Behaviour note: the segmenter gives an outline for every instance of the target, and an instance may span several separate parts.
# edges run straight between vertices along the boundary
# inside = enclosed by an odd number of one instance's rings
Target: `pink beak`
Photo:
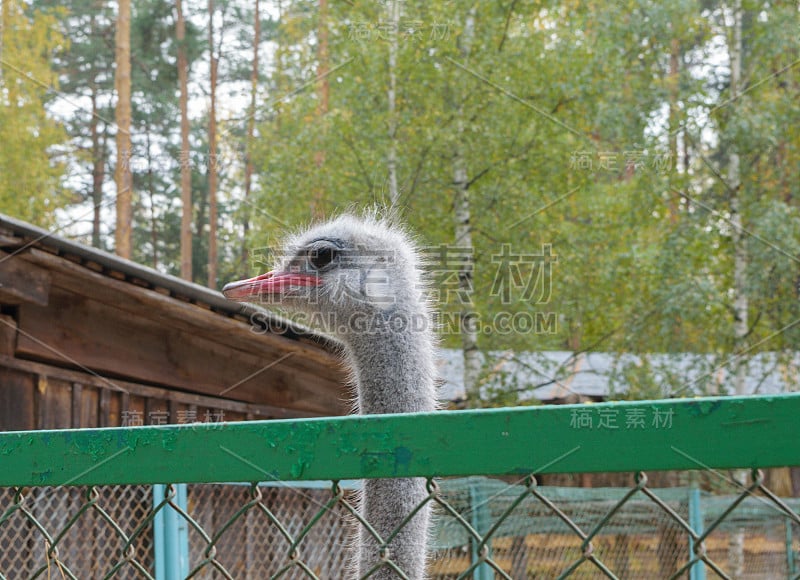
[[[280,296],[288,290],[300,286],[319,286],[322,282],[319,276],[313,275],[272,271],[253,278],[232,282],[225,285],[222,290],[223,295],[230,300],[243,302],[256,301],[262,296]]]

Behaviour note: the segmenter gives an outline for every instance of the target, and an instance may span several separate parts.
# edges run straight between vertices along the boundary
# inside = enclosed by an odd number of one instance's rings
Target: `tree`
[[[329,110],[329,103],[330,85],[328,77],[329,71],[329,37],[328,33],[329,19],[328,0],[319,0],[317,35],[317,73],[316,84],[318,88],[318,101],[316,113],[320,125],[324,127],[327,122],[326,116]],[[322,205],[325,193],[323,186],[317,186],[313,201],[313,210],[316,215],[322,215]],[[317,171],[322,174],[325,170],[326,151],[323,147],[315,152],[314,161]]]
[[[734,145],[729,152],[727,187],[730,193],[730,207],[733,245],[734,249],[734,303],[733,307],[734,329],[734,349],[739,352],[746,352],[746,340],[749,333],[748,320],[747,273],[747,236],[743,229],[741,211],[741,162],[739,154]],[[742,58],[743,54],[742,33],[742,7],[741,0],[735,0],[732,10],[734,23],[733,22],[732,41],[729,46],[730,68],[730,113],[735,116],[739,98],[742,92]],[[745,395],[746,365],[737,364],[734,386],[736,394]]]
[[[261,29],[260,0],[255,0],[254,7],[252,51],[253,49],[252,65],[250,75],[250,101],[248,109],[244,142],[245,167],[244,172],[244,193],[242,217],[242,226],[243,234],[242,239],[241,258],[243,269],[247,267],[249,256],[247,244],[250,225],[250,211],[248,205],[253,187],[253,175],[254,171],[253,154],[255,135],[256,113],[256,103],[258,95],[260,73],[259,68],[260,56]]]
[[[132,59],[132,120],[134,128],[133,145],[136,154],[132,163],[134,188],[133,255],[135,260],[146,263],[162,271],[177,275],[180,271],[180,166],[192,167],[196,160],[187,155],[182,155],[180,147],[180,121],[178,92],[177,45],[175,34],[174,5],[164,0],[148,0],[137,3],[131,31]],[[187,31],[186,47],[193,58],[198,52],[198,30],[192,25]]]
[[[220,47],[215,46],[214,28],[215,4],[213,0],[208,0],[208,40],[210,67],[209,89],[210,99],[208,127],[208,141],[209,145],[208,168],[209,225],[208,244],[208,288],[217,288],[217,226],[218,220],[217,197],[217,158],[217,110],[216,99],[218,79],[219,57],[223,34],[220,30]]]
[[[784,48],[798,45],[790,31],[798,18],[789,6],[761,4],[758,18],[745,18],[747,66],[742,78],[761,78],[758,101],[741,92],[735,117],[726,103],[729,69],[718,60],[727,11],[698,3],[582,4],[565,10],[522,1],[508,4],[454,2],[445,8],[421,2],[403,2],[402,13],[390,3],[327,6],[329,91],[325,123],[314,123],[320,100],[314,73],[321,65],[312,13],[319,3],[299,0],[284,4],[277,63],[266,81],[282,88],[257,127],[263,141],[255,159],[263,188],[254,201],[265,213],[255,218],[252,244],[265,246],[281,221],[293,224],[308,220],[308,196],[327,213],[348,204],[393,203],[432,247],[464,238],[453,222],[455,209],[468,218],[474,257],[472,302],[481,323],[476,341],[482,349],[692,353],[712,354],[695,371],[708,377],[691,389],[714,389],[714,367],[725,364],[737,351],[732,324],[734,256],[728,192],[719,176],[726,174],[733,145],[739,153],[742,228],[755,231],[781,253],[747,234],[748,349],[763,339],[772,348],[791,349],[797,310],[791,280],[797,277],[798,232],[796,197],[797,108],[788,105],[799,90]],[[461,315],[458,286],[461,261],[439,271],[445,346],[462,346],[460,326],[447,324]],[[641,379],[664,395],[687,387],[675,375],[657,380]],[[532,321],[528,328],[501,330],[494,322],[497,317]],[[329,160],[323,172],[300,160],[321,149]],[[468,56],[463,53],[469,13],[476,11]]]
[[[116,140],[117,154],[115,177],[117,191],[116,204],[117,215],[115,235],[115,252],[123,258],[131,258],[131,248],[133,180],[131,168],[132,152],[131,129],[131,62],[130,39],[131,7],[130,0],[119,0],[116,33],[116,58],[115,87],[117,94],[117,102],[115,113],[117,132]]]
[[[0,210],[13,216],[46,227],[54,223],[55,211],[69,201],[60,183],[66,167],[59,158],[63,154],[67,136],[62,126],[47,113],[48,89],[57,87],[57,76],[51,68],[51,61],[67,41],[57,31],[54,13],[37,10],[26,11],[26,5],[14,0],[3,0],[0,14],[0,142],[13,145],[0,147]]]
[[[90,107],[78,107],[61,120],[70,137],[69,163],[73,177],[70,182],[82,205],[87,202],[91,205],[91,244],[98,248],[106,247],[103,238],[103,211],[107,203],[106,194],[109,167],[113,146],[109,141],[109,135],[114,131],[113,116],[114,84],[114,53],[115,15],[111,5],[102,0],[71,0],[67,2],[52,2],[48,0],[34,3],[48,10],[57,10],[63,15],[59,20],[61,33],[71,41],[64,50],[54,55],[53,65],[59,76],[59,93],[68,95],[71,103],[81,102],[88,97]]]
[[[474,270],[471,209],[469,190],[470,186],[468,162],[465,151],[465,117],[464,102],[467,98],[464,90],[459,90],[454,96],[453,108],[456,119],[456,128],[453,143],[453,180],[454,198],[453,203],[454,245],[463,250],[463,258],[457,273],[459,284],[459,299],[461,303],[460,322],[460,330],[464,364],[464,385],[468,398],[473,401],[480,400],[480,394],[477,390],[482,363],[478,342],[477,315],[473,300]],[[476,11],[473,6],[466,15],[462,33],[459,42],[459,54],[462,65],[467,65],[470,60],[475,31],[475,17]]]
[[[388,149],[386,162],[388,175],[387,179],[388,183],[389,201],[394,208],[399,202],[397,167],[398,163],[397,156],[398,145],[397,140],[398,123],[397,106],[397,60],[399,48],[399,40],[401,20],[401,0],[392,0],[387,3],[389,31],[389,40],[388,68],[389,80],[387,94],[388,118]]]
[[[181,126],[180,132],[181,136],[180,163],[180,174],[182,209],[180,244],[181,251],[180,268],[180,275],[183,279],[192,280],[192,211],[191,166],[189,162],[189,147],[188,88],[189,63],[187,58],[186,37],[186,26],[183,11],[182,0],[176,0],[176,21],[177,63],[180,95],[179,100]]]

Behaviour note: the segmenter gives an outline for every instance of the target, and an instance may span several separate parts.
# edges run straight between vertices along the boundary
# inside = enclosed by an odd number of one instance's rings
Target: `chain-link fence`
[[[188,490],[187,510],[202,528],[211,532],[217,532],[231,522],[225,533],[215,543],[211,534],[204,535],[200,530],[190,526],[188,542],[190,555],[190,568],[197,571],[197,578],[224,578],[216,566],[224,567],[233,578],[252,580],[275,574],[289,566],[283,577],[290,578],[310,577],[302,571],[304,567],[320,578],[338,578],[347,569],[350,521],[343,502],[355,503],[354,492],[339,489],[333,493],[328,489],[280,487],[248,487],[229,485],[189,485]],[[245,513],[239,511],[243,506],[250,506]],[[332,499],[339,499],[342,503],[330,503]],[[208,563],[204,569],[200,567],[204,561]]]
[[[101,578],[107,575],[118,578],[141,578],[140,572],[152,573],[155,555],[152,530],[152,486],[135,486],[61,487],[49,487],[18,489],[0,488],[0,577],[9,579],[24,578]]]
[[[781,500],[768,491],[756,471],[755,480],[736,496],[711,496],[690,488],[649,489],[645,474],[639,474],[633,488],[588,488],[538,487],[533,477],[519,485],[486,478],[451,479],[429,484],[436,522],[431,547],[430,578],[440,580],[460,578],[554,578],[567,575],[576,578],[689,578],[707,570],[721,577],[758,579],[798,577],[795,555],[800,553],[800,499]],[[269,577],[298,578],[341,578],[348,565],[348,541],[354,525],[349,507],[354,505],[356,492],[332,483],[330,488],[201,484],[187,486],[186,500],[180,502],[175,486],[169,486],[162,501],[154,501],[150,486],[101,486],[85,488],[29,488],[23,491],[6,488],[0,496],[0,571],[4,578],[157,578],[157,560],[175,556],[159,552],[154,538],[160,512],[177,513],[187,557],[181,577],[255,579]],[[742,562],[738,569],[733,549],[741,536]],[[166,531],[180,537],[180,529]]]
[[[478,478],[451,481],[443,485],[448,503],[472,523],[477,533],[473,534],[455,518],[441,518],[434,546],[447,550],[431,564],[436,578],[457,578],[466,571],[483,568],[486,573],[475,577],[554,578],[567,574],[571,577],[663,578],[688,577],[693,562],[698,573],[703,562],[724,577],[763,578],[791,577],[798,572],[793,557],[800,547],[800,538],[796,537],[800,499],[780,500],[774,504],[772,494],[763,488],[763,482],[741,490],[741,495],[712,496],[691,488],[649,489],[645,474],[639,474],[633,488],[599,488],[538,487],[531,478],[526,486],[507,486],[503,482]],[[743,533],[744,569],[734,574],[730,555],[732,536]],[[478,552],[482,545],[477,535],[487,538],[486,562],[482,562]]]
[[[800,396],[592,405],[596,412],[658,409],[675,415],[672,431],[596,430],[591,432],[571,426],[572,408],[510,409],[452,413],[229,424],[212,430],[187,427],[145,427],[68,431],[0,433],[0,579],[25,578],[344,578],[348,574],[352,533],[360,525],[356,490],[338,482],[345,478],[428,477],[426,503],[432,505],[435,522],[429,568],[430,578],[661,578],[800,578],[797,566],[800,500],[779,498],[765,486],[762,472],[752,468],[799,465]],[[695,488],[650,489],[646,473],[638,472],[628,488],[587,489],[539,486],[535,475],[512,477],[513,483],[480,477],[454,478],[466,474],[625,472],[636,466],[653,469],[699,469],[728,481],[732,494],[715,496]],[[742,484],[719,470],[750,466],[751,481]],[[321,487],[289,486],[286,481],[317,480],[329,478]],[[224,480],[246,481],[255,475],[266,484],[205,483]],[[391,549],[382,550],[382,565],[393,566]],[[161,485],[167,478],[188,484]]]

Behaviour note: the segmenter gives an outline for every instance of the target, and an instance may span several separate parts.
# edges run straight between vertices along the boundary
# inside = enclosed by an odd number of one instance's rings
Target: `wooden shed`
[[[25,223],[0,215],[0,430],[20,430],[244,420],[339,415],[347,413],[345,375],[329,341],[259,308],[230,303],[219,293],[89,247],[72,242]]]

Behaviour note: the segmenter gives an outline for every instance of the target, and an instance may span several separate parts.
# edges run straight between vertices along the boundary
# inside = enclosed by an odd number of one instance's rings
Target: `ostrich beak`
[[[301,286],[319,286],[322,282],[321,278],[315,275],[285,272],[277,272],[273,271],[253,278],[232,282],[225,285],[222,290],[223,295],[230,300],[244,302],[257,302],[261,296],[282,296],[287,290]]]

